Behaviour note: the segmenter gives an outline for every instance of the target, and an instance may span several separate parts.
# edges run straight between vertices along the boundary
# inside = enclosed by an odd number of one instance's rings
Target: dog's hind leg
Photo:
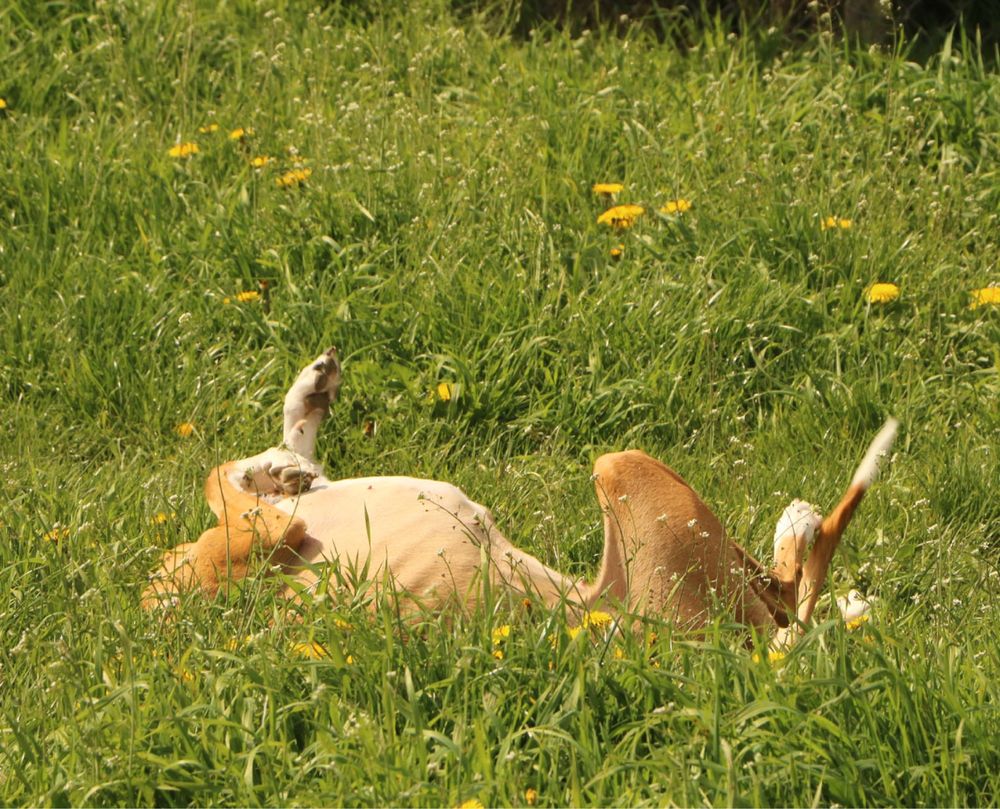
[[[845,596],[841,596],[836,599],[837,606],[849,631],[855,629],[865,622],[869,620],[872,601],[864,596],[857,589],[853,589]]]
[[[782,598],[788,610],[794,613],[797,607],[797,590],[802,574],[802,562],[806,549],[811,545],[822,518],[810,503],[796,499],[783,511],[775,529],[774,540],[774,566],[770,574],[780,583]]]
[[[802,576],[802,563],[806,549],[812,544],[822,519],[811,504],[796,498],[782,513],[776,526],[774,538],[774,565],[771,574],[777,587],[777,592],[786,611],[779,624],[779,628],[773,642],[776,648],[788,647],[797,636],[799,629],[795,625],[798,606],[798,591]]]

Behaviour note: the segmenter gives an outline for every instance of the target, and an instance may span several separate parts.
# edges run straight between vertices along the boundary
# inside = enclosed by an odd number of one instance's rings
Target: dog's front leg
[[[322,467],[315,462],[315,446],[319,428],[338,392],[341,378],[341,371],[336,349],[331,347],[300,371],[285,397],[283,411],[283,445],[235,462],[230,481],[236,488],[268,499],[278,499],[307,491],[315,478],[322,475]]]
[[[229,481],[235,488],[273,502],[288,496],[299,494],[309,490],[314,480],[322,475],[322,467],[310,459],[282,447],[275,447],[253,456],[232,463]]]
[[[331,347],[301,371],[287,393],[284,402],[283,444],[297,454],[311,461],[314,457],[318,429],[330,406],[337,396],[341,379],[341,370],[335,347]]]

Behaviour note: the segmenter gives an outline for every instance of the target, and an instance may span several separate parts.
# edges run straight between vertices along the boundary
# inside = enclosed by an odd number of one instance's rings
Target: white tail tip
[[[871,443],[851,482],[852,487],[860,487],[866,491],[878,477],[880,460],[888,453],[895,439],[899,422],[895,418],[889,418]]]

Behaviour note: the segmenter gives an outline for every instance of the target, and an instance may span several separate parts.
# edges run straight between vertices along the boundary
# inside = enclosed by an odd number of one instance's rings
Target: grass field
[[[284,3],[113,2],[43,3],[15,0],[0,7],[0,437],[6,493],[0,516],[0,803],[44,805],[666,805],[985,805],[1000,801],[1000,649],[1000,499],[1000,310],[972,294],[1000,280],[1000,79],[959,36],[927,64],[909,62],[906,45],[876,53],[821,36],[790,50],[777,33],[731,38],[708,24],[686,49],[656,41],[637,27],[573,37],[547,31],[517,42],[432,0],[378,15]],[[592,576],[601,548],[600,517],[588,476],[600,452],[638,446],[671,464],[700,492],[739,541],[766,558],[775,520],[793,495],[832,506],[877,427],[891,413],[903,422],[893,461],[849,530],[827,589],[834,595],[855,586],[878,599],[873,621],[847,633],[825,599],[816,626],[784,661],[751,655],[742,632],[720,620],[705,637],[679,637],[662,624],[618,639],[594,630],[571,637],[562,614],[494,610],[401,628],[389,604],[316,603],[304,624],[279,621],[272,586],[260,583],[216,604],[195,601],[172,623],[137,607],[146,576],[162,549],[197,536],[211,522],[199,490],[208,467],[278,442],[282,394],[300,366],[331,342],[341,347],[346,383],[320,440],[330,476],[401,473],[448,479],[491,508],[507,536],[572,575]],[[629,229],[596,222],[611,202],[591,192],[593,182],[622,182],[616,201],[645,207]],[[868,301],[874,283],[896,284],[894,301]],[[660,213],[680,199],[690,210]]]

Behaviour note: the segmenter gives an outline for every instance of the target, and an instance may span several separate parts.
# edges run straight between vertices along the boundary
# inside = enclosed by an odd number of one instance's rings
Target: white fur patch
[[[811,543],[821,522],[821,517],[810,503],[796,499],[784,510],[776,526],[774,537],[776,551],[780,541],[791,534],[797,541],[803,541],[807,544]]]
[[[856,589],[852,589],[847,596],[841,596],[836,599],[837,605],[845,623],[858,625],[865,620],[872,607],[872,602],[860,594]]]

